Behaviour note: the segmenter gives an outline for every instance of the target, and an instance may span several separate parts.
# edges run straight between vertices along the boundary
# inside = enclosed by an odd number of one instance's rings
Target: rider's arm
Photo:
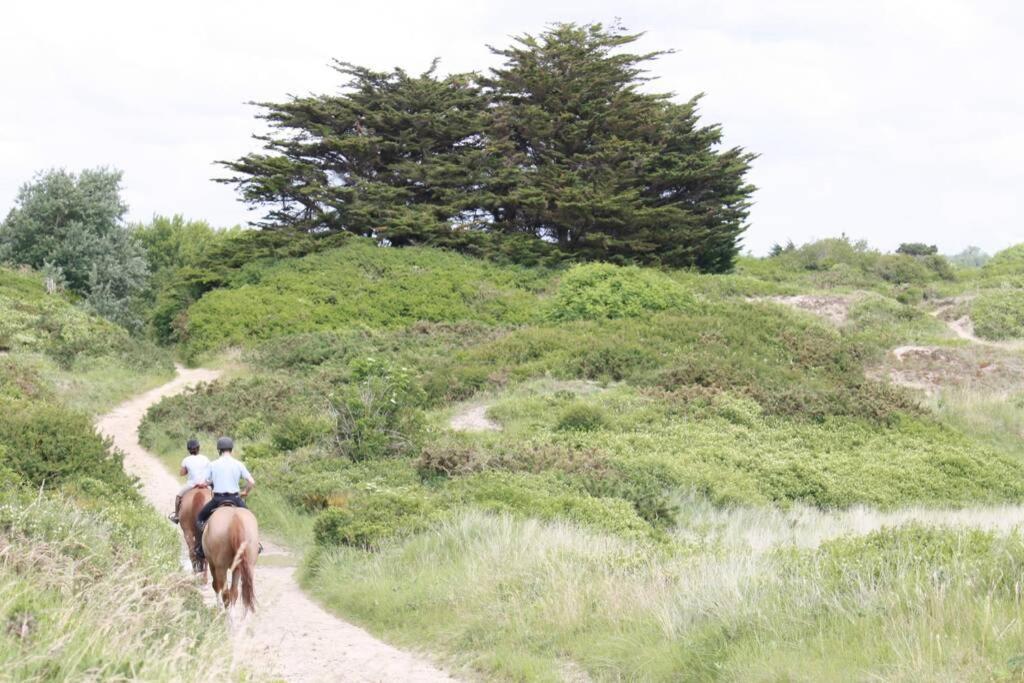
[[[179,475],[182,476],[186,476],[188,475],[188,471],[186,467],[185,466],[181,466],[179,470]]]
[[[240,463],[241,474],[247,483],[245,490],[241,494],[242,498],[247,497],[254,487],[255,485],[255,481],[245,465]]]

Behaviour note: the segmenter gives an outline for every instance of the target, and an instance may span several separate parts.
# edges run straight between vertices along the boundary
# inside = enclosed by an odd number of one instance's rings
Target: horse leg
[[[241,573],[237,568],[231,572],[231,584],[229,592],[229,604],[233,605],[237,600],[239,592],[239,582]]]
[[[190,530],[187,524],[183,520],[182,525],[182,531],[192,569],[194,573],[199,573],[199,565],[194,546],[194,530]],[[205,566],[203,569],[203,583],[205,583]]]
[[[223,601],[225,607],[228,607],[227,594],[227,568],[209,564],[212,577],[212,587],[215,595]]]

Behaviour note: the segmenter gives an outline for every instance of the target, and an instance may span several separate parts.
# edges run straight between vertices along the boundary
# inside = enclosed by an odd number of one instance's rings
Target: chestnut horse
[[[215,593],[222,598],[225,608],[231,607],[238,600],[240,583],[242,600],[246,610],[255,610],[254,567],[257,560],[259,547],[258,526],[255,516],[247,509],[225,505],[215,510],[208,522],[202,539],[204,552],[212,575],[212,586]],[[227,586],[227,573],[231,572],[231,586]]]
[[[194,488],[186,492],[182,498],[179,510],[179,524],[182,530],[188,550],[193,570],[197,574],[202,573],[203,582],[205,583],[206,562],[196,557],[195,550],[195,540],[196,518],[206,503],[212,499],[212,491],[207,487]]]

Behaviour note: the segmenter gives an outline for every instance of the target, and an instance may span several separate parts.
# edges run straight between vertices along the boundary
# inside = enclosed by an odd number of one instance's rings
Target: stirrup
[[[176,524],[180,524],[180,518],[178,513],[172,512],[167,515],[167,517],[172,523]]]

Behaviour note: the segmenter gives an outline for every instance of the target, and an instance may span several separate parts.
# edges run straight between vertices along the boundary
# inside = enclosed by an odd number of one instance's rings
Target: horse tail
[[[235,516],[230,524],[229,538],[232,547],[236,547],[234,558],[230,567],[233,577],[236,571],[241,580],[241,595],[245,609],[251,611],[255,611],[255,598],[252,567],[247,557],[246,551],[249,545],[249,540],[245,538],[245,525],[239,517]]]

